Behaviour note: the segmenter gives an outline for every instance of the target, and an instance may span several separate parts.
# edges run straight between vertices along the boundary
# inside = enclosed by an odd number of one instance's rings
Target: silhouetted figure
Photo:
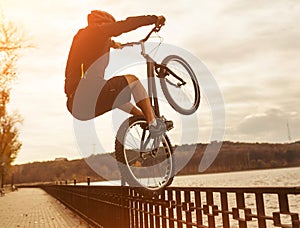
[[[80,120],[88,120],[103,114],[115,108],[118,108],[133,115],[144,115],[153,132],[161,132],[164,128],[161,124],[157,124],[147,93],[143,86],[137,77],[133,75],[114,76],[108,80],[104,80],[104,73],[109,61],[109,56],[110,48],[119,48],[121,44],[113,41],[110,37],[115,37],[143,26],[154,24],[159,25],[164,24],[165,20],[164,16],[142,16],[130,17],[123,21],[116,21],[114,17],[105,11],[95,10],[88,15],[88,26],[79,30],[73,39],[68,58],[65,75],[65,92],[67,96],[67,107],[74,117]],[[130,102],[132,93],[137,107]]]

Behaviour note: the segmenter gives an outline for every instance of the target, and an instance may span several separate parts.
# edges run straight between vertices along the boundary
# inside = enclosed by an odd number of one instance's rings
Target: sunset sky
[[[65,65],[72,38],[79,28],[86,26],[86,16],[92,9],[100,9],[110,12],[119,21],[129,16],[153,14],[166,16],[167,22],[161,33],[165,42],[185,49],[203,61],[214,77],[223,95],[226,114],[226,129],[224,140],[247,142],[289,142],[287,122],[289,126],[292,141],[300,140],[300,69],[299,65],[300,61],[300,2],[296,0],[260,1],[232,0],[220,1],[188,0],[158,1],[134,0],[130,1],[112,0],[87,0],[83,1],[67,0],[40,1],[36,0],[1,0],[0,9],[6,18],[23,27],[27,36],[35,47],[22,52],[18,64],[18,79],[12,91],[10,109],[17,109],[24,119],[24,123],[20,128],[20,138],[23,145],[15,164],[37,161],[52,160],[59,156],[71,159],[82,157],[78,151],[73,131],[73,120],[65,107],[66,98],[63,90]],[[143,37],[148,30],[143,28],[118,39],[122,41],[128,41]],[[113,135],[107,133],[107,150],[112,152]],[[98,120],[102,123],[111,117],[107,114]],[[104,123],[103,131],[110,127]],[[98,150],[94,147],[91,142],[91,150]],[[207,138],[203,137],[200,141],[206,142]]]

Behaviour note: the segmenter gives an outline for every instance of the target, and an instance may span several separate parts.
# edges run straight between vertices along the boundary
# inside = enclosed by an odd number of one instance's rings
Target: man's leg
[[[137,105],[142,111],[149,125],[155,121],[155,117],[153,111],[148,95],[145,89],[137,77],[133,75],[125,75],[125,77],[131,90],[135,101]]]
[[[119,109],[123,110],[123,111],[133,115],[143,115],[143,112],[131,103],[129,102],[127,103],[120,106],[119,105]]]
[[[125,75],[125,76],[134,98],[137,105],[142,111],[149,125],[150,134],[154,137],[155,137],[155,141],[154,143],[156,148],[159,144],[161,139],[161,135],[169,129],[173,127],[173,125],[172,121],[165,121],[158,119],[156,119],[151,105],[150,99],[145,89],[137,77],[133,75]],[[166,126],[166,123],[170,123],[168,124]]]

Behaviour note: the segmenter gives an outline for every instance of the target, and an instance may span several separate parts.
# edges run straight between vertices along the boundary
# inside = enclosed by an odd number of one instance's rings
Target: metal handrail
[[[126,186],[79,186],[49,185],[47,186],[41,186],[44,190],[90,221],[94,226],[103,227],[171,227],[199,227],[206,228],[223,227],[227,228],[232,227],[257,227],[261,228],[270,227],[285,227],[300,228],[300,222],[299,217],[300,211],[300,205],[295,206],[295,202],[300,202],[300,187],[271,187],[245,188],[187,187],[168,187],[163,194],[155,198],[146,198],[139,194],[136,189]]]

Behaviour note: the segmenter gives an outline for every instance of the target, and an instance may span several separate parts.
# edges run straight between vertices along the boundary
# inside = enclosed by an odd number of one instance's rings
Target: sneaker
[[[157,118],[156,120],[157,124],[156,126],[150,125],[149,128],[150,133],[151,137],[156,137],[161,136],[167,131],[168,131],[173,128],[173,122],[171,121],[166,120],[163,118]]]
[[[149,128],[150,134],[152,138],[158,137],[163,135],[166,131],[166,124],[165,126],[164,122],[161,122],[157,121],[157,125],[156,126],[150,125]]]
[[[167,131],[171,130],[173,127],[173,121],[169,120],[165,120],[167,119],[163,116],[159,118],[160,121],[164,121],[163,122],[165,125]]]

